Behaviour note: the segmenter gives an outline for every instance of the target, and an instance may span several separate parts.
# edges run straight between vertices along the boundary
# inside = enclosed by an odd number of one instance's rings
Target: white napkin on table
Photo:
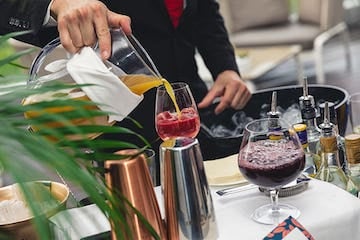
[[[56,214],[49,219],[51,228],[54,236],[54,240],[58,240],[65,239],[74,240],[89,239],[92,237],[103,235],[110,235],[111,227],[109,222],[107,218],[99,208],[95,204],[91,204],[83,207],[67,209],[60,212]]]
[[[247,181],[240,172],[238,166],[238,154],[234,154],[229,156],[222,158],[214,160],[204,161],[204,166],[208,182],[210,186],[223,186],[228,185],[243,184],[247,183]]]
[[[124,119],[143,99],[143,95],[140,96],[135,94],[114,74],[110,71],[96,54],[92,48],[88,47],[83,47],[80,52],[72,56],[72,57],[66,64],[66,68],[68,72],[77,84],[95,84],[92,86],[81,88],[91,100],[97,104],[102,111],[111,113],[108,121],[111,122],[115,120],[120,121]]]

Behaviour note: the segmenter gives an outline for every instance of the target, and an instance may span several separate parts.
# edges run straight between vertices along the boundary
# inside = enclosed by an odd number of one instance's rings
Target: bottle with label
[[[346,159],[345,146],[345,142],[344,137],[339,134],[338,124],[336,111],[335,108],[335,104],[331,102],[328,102],[329,112],[329,120],[334,126],[334,130],[337,137],[337,144],[338,146],[340,163],[342,167],[343,171],[348,172],[348,168]],[[320,119],[324,119],[324,113],[325,103],[320,103],[322,104],[319,104],[320,115]]]
[[[303,90],[303,94],[304,95],[299,98],[299,103],[301,111],[301,116],[304,124],[306,124],[306,128],[307,136],[308,140],[309,150],[311,153],[316,154],[318,153],[318,144],[320,137],[321,133],[320,130],[317,125],[316,118],[316,110],[314,98],[313,96],[308,94],[308,91],[307,80],[305,77],[304,82]],[[318,165],[315,166],[319,167]]]
[[[321,164],[320,168],[316,174],[315,178],[325,181],[329,182],[345,190],[352,191],[354,189],[348,189],[348,181],[350,186],[351,184],[347,176],[340,166],[339,153],[338,151],[336,134],[334,129],[334,125],[329,121],[328,108],[327,103],[325,103],[325,107],[324,120],[322,124],[320,124],[321,134],[319,142],[320,144],[320,150]]]
[[[316,172],[316,167],[314,161],[314,160],[319,162],[321,158],[317,155],[310,152],[309,147],[308,141],[307,137],[306,124],[301,123],[299,124],[294,124],[293,127],[297,134],[304,150],[305,154],[305,166],[303,172],[306,176],[307,175],[311,177],[314,177]]]
[[[348,165],[349,174],[360,186],[360,134],[352,133],[354,134],[349,134],[345,136],[345,146],[347,163]]]

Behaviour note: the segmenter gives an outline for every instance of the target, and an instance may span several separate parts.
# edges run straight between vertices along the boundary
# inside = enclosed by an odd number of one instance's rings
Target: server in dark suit
[[[19,38],[23,40],[39,46],[46,44],[50,38],[54,38],[59,32],[62,44],[71,54],[75,52],[85,45],[90,46],[99,40],[100,49],[102,49],[104,59],[109,56],[111,45],[110,41],[109,27],[113,27],[117,28],[121,26],[127,35],[131,33],[130,24],[130,17],[115,13],[109,10],[101,1],[95,0],[79,0],[75,1],[69,0],[52,0],[0,0],[0,34],[17,31],[31,30],[33,34]],[[48,28],[57,25],[59,31],[55,28]]]
[[[236,63],[233,48],[228,38],[223,19],[219,12],[219,6],[216,0],[103,0],[102,2],[113,12],[129,16],[131,20],[131,30],[148,52],[163,77],[170,82],[183,81],[189,84],[200,109],[209,106],[215,98],[220,97],[220,102],[214,112],[218,113],[229,107],[237,109],[244,107],[251,95],[241,78]],[[69,37],[73,37],[75,33],[86,35],[86,31],[99,35],[94,20],[94,16],[90,17],[86,14],[94,14],[93,4],[104,6],[95,0],[54,0],[50,6],[51,14],[58,23],[58,28],[42,27],[43,23],[50,0],[0,0],[0,8],[2,13],[0,27],[7,30],[34,29],[36,34],[25,36],[23,40],[41,46],[56,37],[59,31],[63,42],[68,43]],[[156,150],[159,143],[154,125],[154,109],[155,89],[146,93],[143,101],[130,115],[143,125],[143,130],[136,129],[151,142]],[[196,50],[201,54],[215,81],[209,92],[204,82],[199,78],[197,66],[194,57]],[[71,51],[87,44],[79,39],[73,38],[71,44],[76,48],[72,48],[70,43],[64,45]],[[97,11],[95,16],[103,15],[109,20],[109,10]],[[124,121],[118,124],[132,127],[132,123],[128,123]],[[12,18],[18,19],[13,23]],[[123,20],[122,24],[127,21]]]

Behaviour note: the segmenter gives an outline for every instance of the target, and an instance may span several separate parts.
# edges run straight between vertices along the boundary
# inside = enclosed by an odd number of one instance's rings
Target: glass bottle
[[[294,124],[293,127],[297,134],[304,150],[305,154],[305,166],[303,172],[306,176],[307,175],[311,177],[314,177],[316,172],[316,169],[314,161],[314,154],[310,152],[309,147],[308,141],[307,137],[306,124],[301,123],[299,124]]]
[[[320,130],[317,125],[316,118],[316,110],[314,98],[313,96],[308,94],[307,78],[304,78],[303,94],[304,95],[299,98],[299,103],[301,111],[301,115],[303,123],[306,125],[306,129],[309,148],[309,151],[317,158],[314,158],[314,162],[317,169],[320,167],[321,162],[316,160],[320,158],[315,155],[318,154],[318,145],[321,133]]]
[[[331,102],[328,102],[329,112],[329,121],[334,125],[334,129],[337,139],[337,143],[339,152],[339,156],[340,164],[343,170],[346,174],[348,172],[348,168],[346,159],[345,146],[345,142],[344,137],[339,134],[338,124],[336,111],[335,108],[335,104]],[[324,114],[325,102],[320,104],[319,105],[320,115],[320,119],[324,119]]]
[[[345,136],[345,144],[346,156],[348,167],[349,176],[353,179],[357,186],[360,186],[360,134],[358,134],[352,133],[354,134],[349,134]]]
[[[329,112],[329,120],[334,126],[334,130],[336,134],[339,134],[338,123],[337,116],[335,108],[335,104],[332,102],[326,101],[328,102]],[[318,105],[320,113],[320,118],[318,122],[318,124],[321,124],[323,122],[324,116],[325,106],[325,102],[323,102]]]
[[[315,178],[331,183],[345,190],[348,190],[348,178],[340,166],[339,155],[337,144],[336,134],[334,129],[334,125],[329,121],[328,108],[326,101],[325,106],[324,120],[322,124],[320,124],[321,134],[319,142],[320,144],[320,150],[321,164],[320,168],[316,174]]]

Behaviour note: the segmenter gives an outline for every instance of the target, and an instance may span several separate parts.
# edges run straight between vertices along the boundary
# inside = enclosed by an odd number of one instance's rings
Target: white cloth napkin
[[[99,208],[94,204],[82,207],[67,209],[56,214],[50,218],[50,226],[54,235],[55,240],[65,239],[74,240],[89,239],[92,237],[99,236],[102,234],[110,233],[111,229],[110,224],[107,218]]]
[[[72,57],[66,64],[66,68],[68,72],[77,84],[94,84],[94,86],[83,87],[82,89],[91,100],[98,105],[101,110],[109,113],[109,122],[122,120],[143,100],[143,95],[140,96],[135,94],[114,74],[110,71],[96,54],[92,48],[88,47],[83,47],[80,52],[72,56]]]
[[[248,183],[247,181],[240,172],[237,161],[238,161],[238,154],[234,154],[226,157],[214,160],[204,161],[204,166],[209,186],[222,186],[240,184],[244,184]]]

